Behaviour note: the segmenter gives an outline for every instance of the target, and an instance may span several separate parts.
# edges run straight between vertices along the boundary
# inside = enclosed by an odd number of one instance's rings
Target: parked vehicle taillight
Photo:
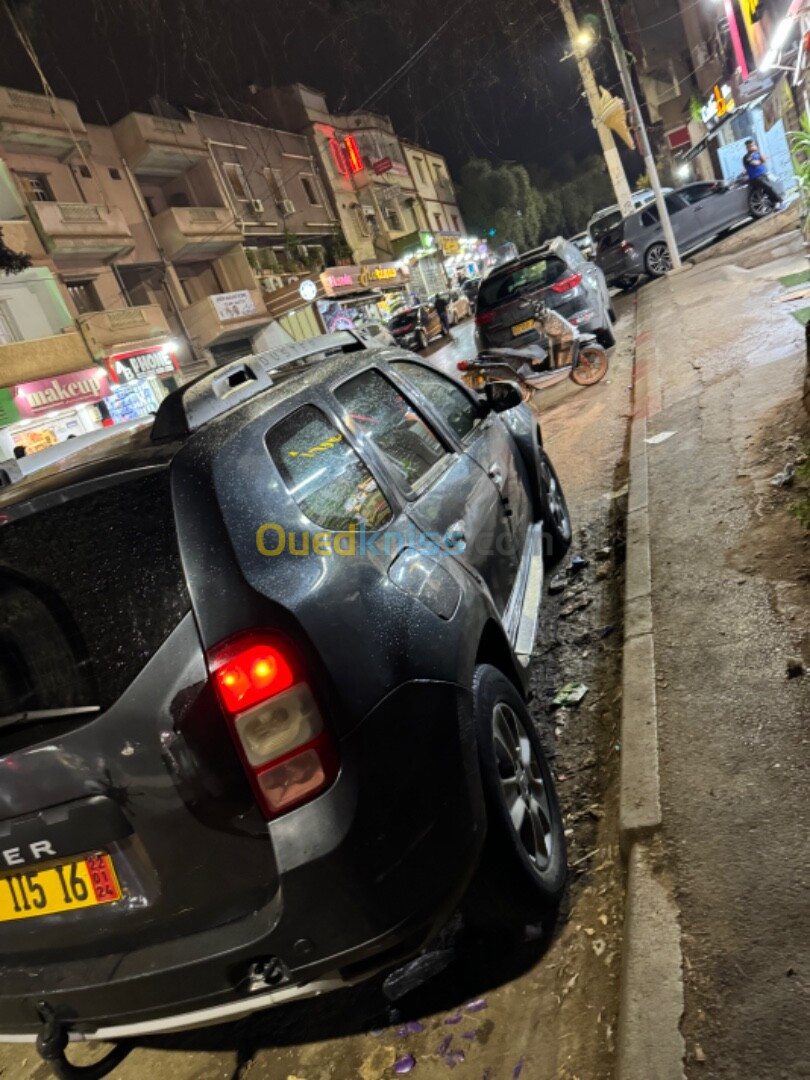
[[[457,362],[457,369],[461,371],[467,371],[469,368],[469,362],[465,360]]]
[[[620,250],[625,253],[630,253],[634,251],[634,246],[630,243],[626,241],[622,241],[620,245]]]
[[[272,818],[309,800],[329,786],[338,773],[338,756],[310,687],[303,676],[300,660],[289,643],[266,631],[252,631],[223,643],[208,652],[208,664],[217,695],[239,754],[265,817]]]
[[[491,324],[495,318],[495,311],[484,311],[475,315],[475,324],[481,326],[486,326]]]
[[[551,290],[557,293],[563,293],[572,290],[581,284],[582,280],[582,274],[576,273],[566,278],[562,279],[551,285]]]

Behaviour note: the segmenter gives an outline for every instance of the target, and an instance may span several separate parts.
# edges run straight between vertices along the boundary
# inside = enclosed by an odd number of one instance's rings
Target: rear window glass
[[[144,477],[125,481],[14,520],[0,528],[0,716],[34,711],[95,706],[104,709],[117,699],[169,635],[190,607],[177,544],[167,470]]]
[[[268,450],[287,488],[306,516],[325,529],[342,531],[354,524],[376,529],[386,524],[391,518],[391,509],[369,470],[354,450],[320,411],[312,406],[305,406],[274,427],[267,437]]]
[[[499,305],[522,295],[548,286],[554,283],[567,273],[567,268],[564,262],[556,256],[550,255],[529,264],[517,267],[509,272],[499,273],[484,280],[479,289],[477,300],[477,307],[479,311]]]
[[[418,313],[415,311],[408,311],[396,315],[390,320],[389,327],[392,329],[400,329],[412,324],[416,321]]]
[[[352,378],[337,389],[335,395],[349,414],[354,425],[368,435],[408,485],[416,485],[430,469],[445,457],[447,452],[437,436],[413,406],[389,380],[376,371],[371,370]]]
[[[594,221],[589,228],[592,239],[596,243],[619,223],[622,218],[621,211],[617,210],[603,216]]]
[[[625,220],[620,220],[612,229],[601,235],[598,241],[598,251],[602,252],[621,243],[624,238],[625,224]]]

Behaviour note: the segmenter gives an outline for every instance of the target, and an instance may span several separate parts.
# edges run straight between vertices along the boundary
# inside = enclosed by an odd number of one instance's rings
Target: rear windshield
[[[604,232],[599,238],[597,242],[597,249],[600,253],[618,244],[624,239],[625,225],[625,219],[620,219],[611,229]]]
[[[477,307],[479,311],[497,306],[519,296],[548,286],[556,282],[567,273],[567,266],[558,256],[548,255],[529,264],[517,267],[509,272],[499,273],[483,280],[477,296]]]
[[[167,469],[115,484],[19,518],[0,527],[0,717],[32,711],[111,706],[181,620],[189,606],[175,532]]]
[[[394,330],[403,328],[414,323],[418,314],[414,311],[408,311],[397,315],[392,318],[389,324],[390,329]]]

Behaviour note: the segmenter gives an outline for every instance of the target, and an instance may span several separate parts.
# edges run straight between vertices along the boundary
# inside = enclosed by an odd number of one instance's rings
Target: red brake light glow
[[[475,324],[481,326],[486,326],[491,324],[495,318],[495,311],[484,311],[486,312],[477,313],[475,317]]]
[[[254,645],[235,651],[231,656],[219,657],[221,665],[215,670],[215,678],[222,703],[232,716],[289,688],[294,682],[289,665],[278,649],[269,645]]]
[[[467,371],[469,368],[469,362],[465,360],[457,362],[457,369],[461,371]]]
[[[562,279],[551,285],[551,290],[557,293],[563,293],[571,290],[579,286],[582,280],[582,274],[576,273],[566,278]]]

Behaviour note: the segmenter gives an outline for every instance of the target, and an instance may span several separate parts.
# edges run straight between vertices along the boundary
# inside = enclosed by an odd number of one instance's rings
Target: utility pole
[[[577,61],[585,92],[594,120],[594,125],[599,136],[608,171],[622,215],[626,216],[634,211],[634,206],[630,189],[618,151],[611,132],[599,118],[604,107],[591,66],[582,43],[583,32],[577,22],[572,6],[571,0],[559,0],[571,44],[573,54]]]
[[[640,143],[648,178],[653,189],[667,245],[669,249],[672,269],[679,270],[682,265],[664,196],[640,107],[627,63],[626,53],[619,35],[609,0],[602,0],[604,14],[626,100]]]

